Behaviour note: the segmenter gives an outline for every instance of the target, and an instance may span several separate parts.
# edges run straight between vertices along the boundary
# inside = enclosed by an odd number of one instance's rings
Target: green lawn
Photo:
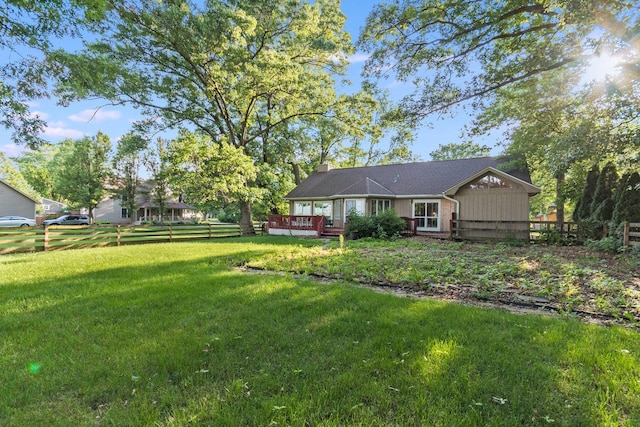
[[[261,237],[210,242],[145,245],[2,256],[0,264],[0,425],[189,425],[372,425],[486,425],[640,425],[640,338],[636,329],[595,326],[568,319],[506,312],[378,293],[346,282],[321,283],[287,274],[251,274],[237,270],[234,266],[292,252],[299,245],[319,245],[320,241]],[[340,259],[340,250],[333,250],[330,255]]]

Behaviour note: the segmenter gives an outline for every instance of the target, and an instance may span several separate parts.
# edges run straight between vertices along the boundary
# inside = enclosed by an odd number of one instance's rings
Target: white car
[[[36,226],[36,220],[18,216],[2,216],[0,219],[0,227],[32,227]]]

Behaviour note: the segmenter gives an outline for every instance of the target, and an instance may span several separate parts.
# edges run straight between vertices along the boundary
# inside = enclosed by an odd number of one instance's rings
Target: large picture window
[[[332,203],[330,202],[314,202],[314,212],[313,214],[317,216],[324,216],[330,218],[332,218]]]
[[[294,207],[294,215],[311,215],[311,206],[312,206],[311,202],[295,202]]]

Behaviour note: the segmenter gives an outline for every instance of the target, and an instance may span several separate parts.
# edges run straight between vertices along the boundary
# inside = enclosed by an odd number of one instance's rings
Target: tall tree
[[[104,97],[115,103],[135,105],[152,118],[147,124],[158,125],[157,117],[162,119],[162,126],[172,127],[183,125],[207,135],[212,144],[228,144],[239,149],[257,164],[278,164],[284,158],[271,148],[279,140],[271,138],[275,130],[306,117],[323,115],[335,102],[333,73],[344,73],[347,55],[352,51],[349,35],[341,29],[346,19],[339,9],[339,0],[294,1],[277,0],[166,1],[156,2],[128,0],[113,3],[113,9],[108,13],[104,33],[98,41],[87,45],[87,51],[80,56],[59,52],[52,59],[65,63],[66,69],[60,70],[61,82],[58,89],[64,101],[89,96]],[[240,200],[242,231],[247,234],[253,234],[251,200]]]
[[[138,206],[137,202],[137,198],[140,182],[140,171],[143,161],[141,157],[143,151],[147,146],[147,141],[139,135],[132,133],[126,133],[118,142],[116,152],[112,160],[113,169],[111,178],[114,186],[116,195],[121,199],[123,208],[126,208],[132,222],[137,220],[136,214]]]
[[[39,200],[41,197],[28,182],[21,173],[14,165],[11,160],[4,155],[4,153],[0,152],[0,178],[15,188],[37,200]]]
[[[53,160],[58,148],[56,145],[48,144],[42,144],[37,151],[25,151],[19,156],[12,158],[18,169],[30,185],[43,197],[56,201],[60,201],[61,197],[54,189],[54,173],[56,166]]]
[[[634,2],[611,0],[591,2],[562,1],[557,2],[508,0],[500,2],[472,2],[460,0],[394,0],[379,4],[369,16],[359,46],[372,53],[365,70],[367,75],[377,77],[393,74],[402,81],[413,80],[416,90],[402,101],[407,113],[419,120],[433,113],[447,113],[457,106],[470,106],[494,119],[485,122],[486,128],[503,128],[507,118],[514,127],[507,131],[513,140],[511,151],[526,155],[530,168],[540,167],[555,178],[558,223],[564,221],[564,208],[573,176],[570,172],[574,165],[587,160],[593,163],[603,154],[608,158],[620,152],[615,136],[624,135],[623,141],[630,142],[635,152],[640,148],[637,128],[640,116],[637,100],[640,71],[640,10]],[[618,65],[623,72],[616,76],[615,84],[605,88],[603,96],[592,91],[590,96],[576,97],[576,86],[585,86],[580,77],[590,71],[597,59],[601,65]],[[527,140],[524,135],[535,135]]]
[[[612,219],[614,207],[614,192],[618,184],[618,175],[616,167],[612,163],[608,163],[602,170],[597,180],[592,202],[591,203],[592,219],[601,222],[607,222]]]
[[[625,174],[621,180],[617,190],[615,199],[616,201],[612,221],[617,224],[625,222],[640,222],[640,174],[636,172]]]
[[[65,140],[61,142],[59,151],[56,155],[54,160],[59,166],[56,170],[54,179],[56,192],[62,195],[69,204],[77,208],[87,208],[92,222],[95,208],[108,192],[105,185],[110,173],[108,162],[108,158],[111,145],[109,138],[100,132],[94,137],[86,137],[76,140]]]
[[[573,220],[580,221],[589,220],[592,214],[592,206],[593,198],[600,173],[600,168],[596,165],[588,172],[584,188],[581,196],[575,207],[573,215]]]
[[[168,207],[168,203],[171,196],[171,190],[169,186],[170,169],[168,147],[168,141],[162,138],[158,138],[155,143],[148,147],[145,152],[143,161],[144,165],[151,176],[143,193],[146,193],[148,199],[158,208],[159,214],[159,220],[162,221]],[[144,219],[149,220],[149,218]]]
[[[458,143],[440,144],[436,150],[430,152],[431,159],[435,161],[444,160],[463,159],[467,158],[484,157],[488,156],[490,154],[491,148],[485,145],[481,145],[470,142],[465,142],[463,143]]]

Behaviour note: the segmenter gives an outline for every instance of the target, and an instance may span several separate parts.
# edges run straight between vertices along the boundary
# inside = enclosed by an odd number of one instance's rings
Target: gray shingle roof
[[[311,175],[284,198],[290,199],[313,198],[325,198],[351,196],[373,196],[377,195],[390,197],[420,195],[439,195],[488,168],[495,168],[527,183],[531,183],[529,171],[516,169],[506,170],[501,166],[511,159],[503,157],[486,157],[460,160],[438,161],[372,166],[355,168],[333,169],[327,172],[317,172]]]

